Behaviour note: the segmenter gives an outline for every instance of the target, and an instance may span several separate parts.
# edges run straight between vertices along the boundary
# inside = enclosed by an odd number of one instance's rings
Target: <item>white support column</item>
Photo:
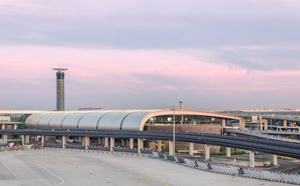
[[[113,150],[115,138],[110,138],[110,152],[113,152]]]
[[[278,165],[278,164],[277,157],[278,159],[277,155],[273,155],[273,165]]]
[[[158,150],[160,153],[162,151],[161,144],[161,140],[159,140],[157,141],[158,147],[157,151]]]
[[[105,137],[105,147],[109,147],[109,138],[107,137]]]
[[[173,156],[173,147],[174,149],[173,145],[173,141],[169,140],[169,155],[172,156]]]
[[[226,120],[222,118],[222,136],[224,132],[224,128],[226,127]]]
[[[250,151],[249,154],[249,166],[251,167],[255,167],[255,160],[254,151]]]
[[[14,124],[14,130],[17,130],[17,124]]]
[[[283,123],[283,127],[285,127],[286,129],[287,125],[287,120],[284,120]]]
[[[141,148],[144,148],[144,143],[143,139],[139,139],[141,140],[140,144],[141,142]]]
[[[26,144],[30,144],[30,136],[29,135],[25,135],[25,142]]]
[[[126,139],[126,147],[128,147],[129,149],[130,145],[130,140],[128,139]]]
[[[194,155],[194,144],[193,143],[189,143],[189,155]]]
[[[259,130],[263,130],[263,122],[264,121],[260,120],[260,125]]]
[[[242,118],[240,120],[240,129],[244,130],[245,128],[245,120],[246,119]]]
[[[44,148],[45,140],[45,136],[41,136],[41,144],[42,148]]]
[[[90,137],[85,137],[85,150],[88,150],[90,145]]]
[[[66,136],[62,136],[61,142],[63,150],[64,149],[66,148]]]
[[[257,124],[258,130],[262,130],[263,123],[262,125],[263,120],[261,114],[259,117],[258,115],[258,119]]]
[[[231,157],[231,148],[230,147],[226,147],[226,157]]]
[[[210,145],[206,144],[204,146],[205,150],[204,148],[205,152],[205,160],[209,160],[210,158]]]
[[[121,141],[121,146],[124,147],[125,147],[125,140],[123,138]]]
[[[8,135],[6,134],[3,135],[4,143],[4,144],[8,144]]]
[[[5,124],[2,124],[2,130],[6,129],[5,128]]]
[[[264,121],[264,130],[267,130],[268,128],[268,120],[266,118]]]
[[[138,141],[138,154],[140,154],[141,153],[142,145],[143,142],[142,139],[137,139]]]
[[[86,145],[86,138],[85,137],[81,137],[81,145],[84,146]]]
[[[22,139],[21,145],[25,145],[25,135],[21,135],[21,141]]]
[[[130,138],[130,144],[129,148],[132,148],[130,149],[134,148],[134,139],[132,138]]]

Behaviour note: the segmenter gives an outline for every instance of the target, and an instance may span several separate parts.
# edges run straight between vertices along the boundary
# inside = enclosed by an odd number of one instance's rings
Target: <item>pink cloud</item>
[[[52,81],[55,77],[55,72],[51,70],[54,67],[65,67],[70,69],[66,73],[66,80],[70,82],[85,84],[92,86],[87,91],[98,92],[96,91],[112,92],[116,91],[127,92],[133,91],[138,87],[144,85],[151,90],[156,84],[160,89],[168,91],[173,90],[183,90],[197,93],[202,92],[217,91],[232,92],[236,93],[248,91],[253,92],[273,91],[282,88],[290,90],[300,89],[294,86],[295,80],[300,78],[300,71],[277,70],[269,72],[259,71],[248,71],[237,66],[211,63],[209,60],[216,60],[212,54],[199,50],[202,55],[195,58],[176,52],[168,50],[109,50],[91,49],[59,48],[26,46],[21,47],[8,46],[0,48],[0,61],[3,71],[0,75],[1,79],[8,79],[16,81],[21,81],[30,84],[34,83],[37,84],[41,83],[46,79]],[[132,74],[142,74],[155,77],[156,75],[167,78],[163,81],[152,81],[152,79],[140,78]],[[184,85],[177,86],[169,84],[168,81],[173,79],[177,81],[182,81]],[[104,90],[98,87],[106,87]]]

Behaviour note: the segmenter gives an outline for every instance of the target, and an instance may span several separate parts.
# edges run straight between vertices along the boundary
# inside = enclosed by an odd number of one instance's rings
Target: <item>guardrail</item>
[[[244,131],[237,129],[225,128],[224,131],[230,133],[237,133],[242,134],[248,136],[252,136],[260,138],[270,139],[284,141],[289,142],[300,143],[300,141],[299,140],[287,139],[283,137],[275,136],[274,135],[275,134],[281,135],[282,134],[287,134],[291,135],[295,134],[296,135],[300,135],[300,133],[298,132],[280,132],[264,131],[265,130],[259,131]],[[272,135],[268,135],[270,134],[274,134]]]
[[[28,145],[22,145],[10,146],[6,146],[0,147],[0,152],[11,151],[25,150],[34,149],[40,149],[41,147],[41,145],[37,144],[30,144]]]
[[[119,147],[113,147],[113,151],[122,152],[127,152],[136,153],[138,152],[138,148]],[[90,145],[92,146],[88,146],[88,150],[95,150],[110,151],[110,147],[98,145]],[[67,149],[85,149],[85,145],[75,144],[66,144],[65,147]],[[45,147],[56,148],[62,148],[62,144],[60,143],[50,143],[48,142],[44,144]],[[152,154],[152,152],[159,152],[155,149],[141,148],[141,153]]]
[[[153,157],[161,160],[170,162],[194,168],[205,171],[216,173],[229,175],[242,177],[263,180],[292,184],[300,185],[300,175],[296,174],[290,174],[279,172],[261,170],[259,169],[245,168],[234,166],[217,164],[213,163],[201,162],[188,159],[184,158],[183,159],[171,157],[166,154],[155,152],[153,152]]]

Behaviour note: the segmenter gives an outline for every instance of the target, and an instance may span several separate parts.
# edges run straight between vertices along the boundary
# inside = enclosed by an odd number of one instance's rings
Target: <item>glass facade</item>
[[[58,72],[56,73],[57,79],[64,79],[64,77],[65,73],[63,72]]]
[[[0,116],[9,116],[11,121],[14,122],[21,122],[21,123],[25,122],[26,118],[30,115],[32,114],[17,113],[7,113],[3,114],[5,113],[0,113]]]
[[[193,125],[202,124],[221,124],[221,118],[212,117],[206,116],[188,115],[176,115],[175,118],[175,124],[181,124],[181,120],[182,122],[182,124],[195,124]],[[167,115],[163,116],[158,116],[150,118],[146,123],[148,125],[154,124],[155,125],[160,125],[173,124],[173,115]],[[227,119],[227,123],[229,120],[230,119]],[[230,121],[234,121],[236,120],[232,120]]]

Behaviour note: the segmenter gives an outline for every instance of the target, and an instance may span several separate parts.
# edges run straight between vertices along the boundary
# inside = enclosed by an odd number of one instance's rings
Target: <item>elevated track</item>
[[[259,151],[264,152],[270,154],[274,154],[296,158],[300,159],[300,144],[298,143],[289,142],[281,141],[273,139],[262,139],[245,137],[220,135],[212,134],[190,133],[177,132],[175,136],[176,136],[176,141],[193,143],[204,144],[209,144],[219,146],[229,147],[242,149],[255,151]],[[140,139],[167,140],[173,140],[173,132],[165,132],[143,131],[75,131],[61,131],[39,130],[35,130],[23,129],[21,130],[0,130],[0,134],[17,135],[45,136],[62,136],[85,137],[93,137],[97,138],[108,137],[120,139],[127,139],[131,138]]]

